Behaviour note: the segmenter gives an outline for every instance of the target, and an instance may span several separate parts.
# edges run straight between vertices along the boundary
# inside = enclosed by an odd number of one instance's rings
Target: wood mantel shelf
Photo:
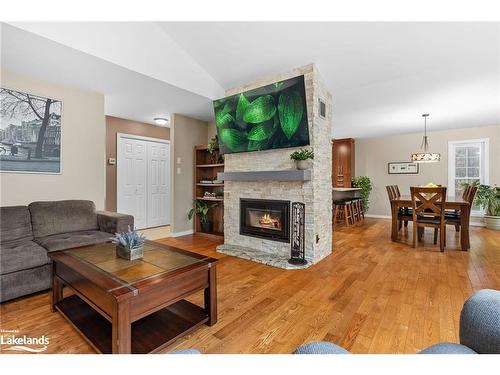
[[[281,170],[279,171],[256,171],[234,172],[220,172],[216,175],[218,180],[227,181],[307,181],[311,180],[311,170]]]

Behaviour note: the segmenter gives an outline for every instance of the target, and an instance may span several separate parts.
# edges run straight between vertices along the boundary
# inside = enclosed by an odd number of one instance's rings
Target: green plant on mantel
[[[357,188],[361,188],[361,197],[363,209],[364,212],[367,212],[369,208],[369,197],[370,193],[372,190],[372,184],[370,178],[366,176],[359,176],[357,177],[353,177],[352,180],[352,186]]]
[[[297,161],[303,160],[314,159],[314,153],[312,150],[306,149],[300,149],[300,150],[293,152],[290,156],[291,159]]]

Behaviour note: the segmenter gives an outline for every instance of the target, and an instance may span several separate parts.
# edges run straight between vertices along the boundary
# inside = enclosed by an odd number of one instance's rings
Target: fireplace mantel
[[[307,181],[311,180],[311,170],[280,170],[278,171],[257,171],[235,172],[222,172],[217,174],[217,179],[225,181]]]

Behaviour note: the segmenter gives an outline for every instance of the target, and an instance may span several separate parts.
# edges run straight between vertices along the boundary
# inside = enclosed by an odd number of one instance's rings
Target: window
[[[463,183],[467,183],[478,182],[482,184],[488,184],[489,176],[488,157],[489,147],[489,139],[475,139],[477,140],[450,141],[448,148],[449,153],[448,162],[449,177],[448,180],[448,194],[451,196],[457,196],[462,194],[463,190]]]

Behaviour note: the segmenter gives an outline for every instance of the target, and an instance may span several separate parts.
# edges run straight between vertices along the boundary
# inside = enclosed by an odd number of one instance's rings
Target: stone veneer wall
[[[320,81],[316,67],[311,64],[271,78],[228,90],[226,96],[232,95],[279,81],[301,75],[305,75],[305,83],[310,142],[315,154],[315,158],[312,164],[312,180],[305,182],[286,182],[270,181],[252,182],[226,181],[224,192],[224,221],[225,245],[234,245],[252,248],[288,258],[290,254],[290,244],[240,235],[239,230],[239,210],[240,198],[268,199],[278,199],[305,203],[306,211],[306,228],[305,235],[306,259],[311,263],[315,263],[329,255],[332,250],[332,215],[331,172],[332,154],[331,150],[332,118],[332,97]],[[298,148],[283,149],[225,155],[225,172],[282,170],[296,168],[290,158],[290,154]],[[327,119],[321,119],[318,114],[318,98],[325,100],[327,107]]]

